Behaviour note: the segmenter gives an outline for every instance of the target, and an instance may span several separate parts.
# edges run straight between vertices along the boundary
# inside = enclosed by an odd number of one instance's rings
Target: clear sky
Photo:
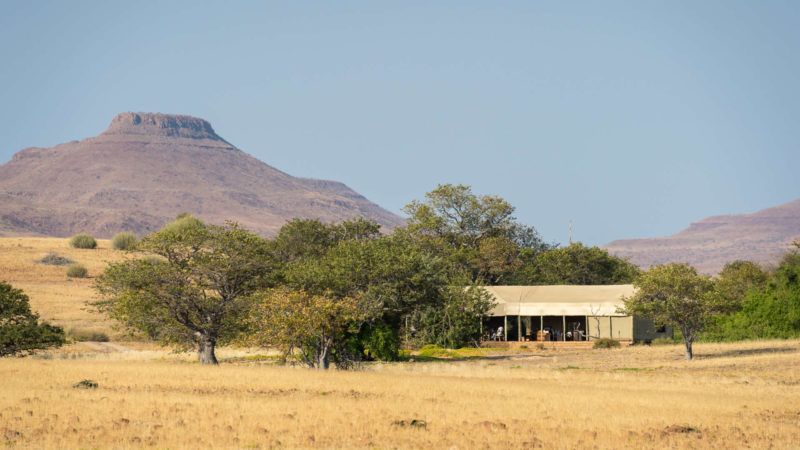
[[[573,219],[576,239],[599,245],[618,238],[668,235],[707,215],[755,211],[800,197],[798,136],[800,127],[800,1],[466,2],[252,2],[0,1],[0,163],[25,146],[46,146],[99,134],[119,111],[186,113],[208,119],[223,138],[272,165],[293,175],[340,180],[393,212],[440,183],[469,183],[476,192],[498,194],[515,204],[519,219],[536,227],[548,241],[566,242],[569,221]]]

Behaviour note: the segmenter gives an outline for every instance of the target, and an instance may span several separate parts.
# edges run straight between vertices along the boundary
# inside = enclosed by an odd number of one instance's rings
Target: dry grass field
[[[223,364],[209,368],[188,361],[189,356],[121,348],[92,356],[91,348],[70,348],[35,358],[0,360],[0,442],[12,448],[261,448],[282,447],[419,448],[797,448],[800,444],[800,341],[697,346],[698,360],[684,363],[679,346],[631,347],[612,350],[569,350],[485,351],[483,355],[460,361],[433,361],[367,365],[360,371],[320,373],[301,368],[276,366],[222,351]],[[80,389],[72,386],[85,378],[98,382],[96,389]]]
[[[477,349],[454,352],[459,359],[416,358],[413,362],[367,364],[355,372],[317,372],[298,367],[281,366],[252,350],[222,349],[220,367],[203,367],[194,362],[194,355],[171,353],[148,344],[114,341],[107,343],[82,342],[32,357],[0,359],[0,447],[45,449],[80,448],[262,448],[283,447],[408,448],[800,448],[800,340],[696,345],[697,360],[685,363],[680,346],[631,347],[609,350],[586,350],[551,347],[510,350]],[[51,250],[87,265],[90,275],[98,275],[106,261],[126,257],[103,240],[97,250],[71,250],[64,239],[0,238],[0,278],[26,290],[40,315],[66,327],[88,327],[109,330],[111,324],[82,306],[92,295],[90,280],[67,280],[62,267],[43,266],[34,262]],[[85,379],[96,381],[97,388],[83,389],[73,386]]]
[[[92,287],[93,277],[100,274],[108,262],[127,257],[125,252],[112,250],[110,240],[98,240],[98,249],[77,249],[69,247],[69,240],[62,238],[45,238],[15,237],[13,238],[0,238],[0,281],[10,282],[14,287],[24,290],[31,300],[31,306],[42,318],[68,329],[96,330],[112,334],[112,323],[100,315],[86,308],[85,302],[94,298],[94,293]],[[37,262],[51,251],[88,267],[89,278],[73,279],[67,278],[65,266],[45,265]]]

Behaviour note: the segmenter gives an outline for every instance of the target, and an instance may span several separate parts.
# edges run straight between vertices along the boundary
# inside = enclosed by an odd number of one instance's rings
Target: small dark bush
[[[128,232],[120,232],[113,237],[112,241],[112,245],[114,249],[121,250],[130,250],[134,248],[138,241],[137,237],[134,233]]]
[[[651,343],[651,345],[656,346],[671,345],[675,345],[676,343],[673,339],[669,338],[656,338],[658,339],[654,339]]]
[[[110,340],[108,335],[104,331],[89,329],[73,328],[67,331],[67,336],[73,340],[79,342],[107,342]]]
[[[70,241],[70,245],[75,248],[84,249],[93,249],[97,247],[97,243],[95,239],[90,235],[81,233],[72,237]]]
[[[70,278],[86,278],[88,274],[86,267],[80,264],[71,264],[67,269],[66,275]]]
[[[593,346],[594,349],[607,349],[616,348],[620,347],[620,342],[614,339],[606,338],[601,338],[594,341]]]
[[[86,379],[83,380],[73,385],[74,388],[81,389],[95,389],[99,387],[98,383],[92,380]]]
[[[400,350],[400,346],[399,339],[393,329],[386,325],[377,325],[366,329],[362,342],[364,347],[364,352],[366,357],[383,361],[394,361],[398,359]]]
[[[65,266],[73,263],[74,261],[66,257],[51,252],[38,261],[40,263],[46,265]]]

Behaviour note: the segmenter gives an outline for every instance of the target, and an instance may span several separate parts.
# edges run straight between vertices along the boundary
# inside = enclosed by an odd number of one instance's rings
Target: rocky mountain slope
[[[335,221],[358,217],[371,218],[387,229],[402,224],[401,218],[385,210],[339,182],[293,177],[262,162],[235,147],[217,135],[207,121],[189,116],[143,113],[122,113],[115,117],[108,129],[99,136],[46,148],[27,148],[14,155],[11,161],[0,166],[0,235],[36,235],[65,236],[84,231],[103,237],[125,230],[143,234],[156,229],[181,212],[190,212],[212,223],[234,220],[264,235],[271,235],[287,220],[298,217]]]
[[[800,199],[782,205],[766,209],[750,214],[715,216],[693,223],[686,229],[672,236],[659,238],[617,240],[605,246],[611,253],[628,258],[637,265],[644,267],[669,262],[688,262],[703,272],[711,274],[716,273],[728,262],[739,259],[750,260],[766,264],[773,264],[790,248],[793,241],[800,239]]]

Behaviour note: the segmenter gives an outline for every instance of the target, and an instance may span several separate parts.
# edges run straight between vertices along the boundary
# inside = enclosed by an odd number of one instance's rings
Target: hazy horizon
[[[800,156],[794,149],[794,119],[800,110],[800,90],[797,85],[800,6],[787,2],[722,2],[651,4],[609,2],[601,4],[457,3],[379,5],[375,3],[210,6],[187,2],[135,5],[118,2],[36,3],[5,1],[0,19],[0,163],[26,146],[44,147],[100,134],[118,112],[135,111],[187,114],[208,120],[220,137],[290,175],[339,180],[394,213],[441,182],[470,184],[476,193],[501,195],[517,207],[518,219],[536,227],[547,241],[567,242],[569,221],[573,220],[576,240],[599,245],[615,239],[669,235],[708,215],[751,212],[800,198],[795,172]]]

